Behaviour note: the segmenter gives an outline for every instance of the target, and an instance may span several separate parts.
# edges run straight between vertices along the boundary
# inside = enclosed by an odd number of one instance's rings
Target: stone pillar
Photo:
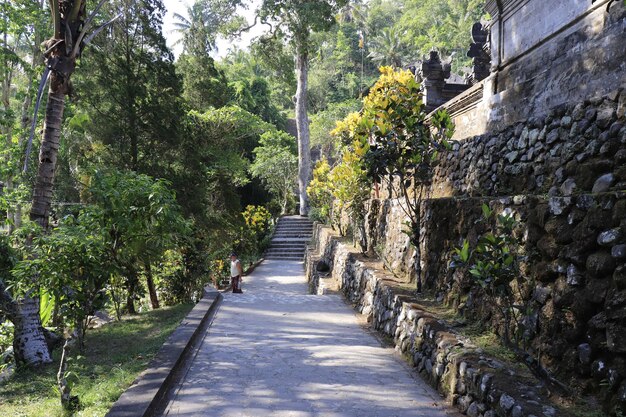
[[[443,64],[440,59],[438,52],[436,50],[432,50],[429,55],[429,59],[423,61],[419,72],[422,79],[423,93],[423,100],[427,111],[431,111],[443,104],[446,100],[443,95],[443,90],[446,83],[445,80],[450,77],[450,64]]]

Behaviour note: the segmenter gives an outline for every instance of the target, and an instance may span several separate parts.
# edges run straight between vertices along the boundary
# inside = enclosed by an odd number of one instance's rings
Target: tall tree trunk
[[[46,230],[48,226],[53,190],[54,174],[57,160],[67,84],[53,71],[48,96],[43,137],[39,155],[39,165],[33,193],[30,219]],[[38,297],[27,296],[18,302],[19,308],[18,320],[14,324],[14,346],[16,362],[21,362],[36,365],[52,362],[45,339],[39,313],[39,301]],[[37,289],[32,292],[37,294]]]
[[[17,303],[18,310],[12,321],[14,325],[14,335],[13,346],[16,363],[22,363],[32,365],[39,365],[51,363],[52,360],[41,323],[39,312],[39,301],[38,297],[26,297]]]
[[[307,193],[307,189],[310,179],[311,164],[310,159],[310,151],[309,126],[307,112],[308,55],[305,49],[307,45],[301,45],[301,41],[296,47],[296,61],[297,85],[295,109],[296,113],[296,121],[298,136],[298,159],[299,163],[298,172],[298,181],[300,206],[299,210],[300,214],[304,216],[308,215],[309,207],[309,201]]]
[[[10,114],[10,102],[13,71],[7,59],[2,63],[4,70],[2,82],[2,87],[1,98],[5,114]],[[10,150],[12,146],[12,142],[13,120],[8,120],[1,130],[6,139],[6,153],[4,157],[5,166],[9,166],[11,155]],[[14,232],[14,221],[13,210],[10,203],[6,211],[6,216],[9,228],[9,233]],[[13,175],[9,171],[3,189],[3,193],[10,193],[13,188]],[[6,51],[10,50],[8,42],[8,34],[6,31],[3,36],[3,42],[2,46]]]
[[[38,171],[33,191],[30,219],[46,230],[48,226],[53,189],[53,182],[57,159],[65,100],[70,84],[69,80],[75,68],[76,56],[80,55],[79,46],[76,47],[76,54],[67,44],[80,45],[80,32],[83,27],[85,15],[85,0],[60,0],[51,3],[51,11],[54,30],[54,35],[46,44],[46,63],[51,71],[43,136],[40,150]],[[14,344],[16,361],[32,365],[40,365],[52,361],[45,337],[45,333],[40,320],[37,276],[32,276],[32,291],[23,299],[16,302],[18,311],[13,315],[14,331]],[[8,296],[7,292],[3,291],[2,297]],[[26,243],[32,243],[32,236]]]
[[[53,193],[54,174],[56,167],[64,109],[66,89],[62,79],[54,71],[51,75],[51,83],[48,95],[47,105],[44,126],[43,138],[39,155],[39,165],[32,200],[32,206],[30,214],[30,219],[46,230],[48,226],[51,204]]]
[[[149,292],[150,299],[152,308],[157,310],[160,306],[156,290],[152,273],[151,266],[149,262],[145,263],[146,277],[147,285]]]
[[[137,314],[134,301],[135,301],[135,294],[137,287],[138,281],[137,272],[132,264],[127,268],[127,289],[128,289],[126,306],[128,314]]]

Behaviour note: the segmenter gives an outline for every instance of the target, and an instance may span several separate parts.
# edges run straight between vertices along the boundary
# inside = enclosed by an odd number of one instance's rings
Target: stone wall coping
[[[185,371],[206,330],[210,324],[223,297],[218,291],[209,291],[205,288],[202,298],[170,336],[160,349],[148,367],[118,399],[106,415],[106,417],[149,417],[157,415],[165,408],[171,391]]]

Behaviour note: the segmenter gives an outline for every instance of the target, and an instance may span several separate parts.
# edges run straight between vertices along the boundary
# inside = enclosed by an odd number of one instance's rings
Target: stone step
[[[304,251],[306,249],[306,245],[302,244],[279,245],[276,245],[270,244],[268,248],[268,249],[285,250],[291,249],[300,250]]]
[[[306,247],[313,235],[313,222],[307,218],[298,216],[286,216],[279,219],[274,232],[270,245],[267,249],[264,256],[266,259],[289,260],[301,261],[304,259]]]
[[[276,256],[269,256],[264,259],[273,260],[287,260],[302,261],[304,260],[304,256],[300,257],[284,256],[278,256],[274,255]]]
[[[302,231],[298,231],[288,232],[282,231],[274,234],[275,237],[286,236],[298,236],[303,235],[308,236],[312,236],[312,233],[310,232]]]
[[[296,248],[284,249],[286,248],[274,249],[270,248],[264,253],[300,253],[304,254],[304,248]]]

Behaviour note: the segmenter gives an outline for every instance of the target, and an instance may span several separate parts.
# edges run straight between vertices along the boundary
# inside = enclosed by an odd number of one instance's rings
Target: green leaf
[[[492,211],[487,204],[482,204],[482,210],[483,216],[486,220],[487,219],[492,215]]]
[[[464,240],[463,245],[461,249],[459,254],[461,261],[466,262],[469,260],[469,242],[468,240]]]

